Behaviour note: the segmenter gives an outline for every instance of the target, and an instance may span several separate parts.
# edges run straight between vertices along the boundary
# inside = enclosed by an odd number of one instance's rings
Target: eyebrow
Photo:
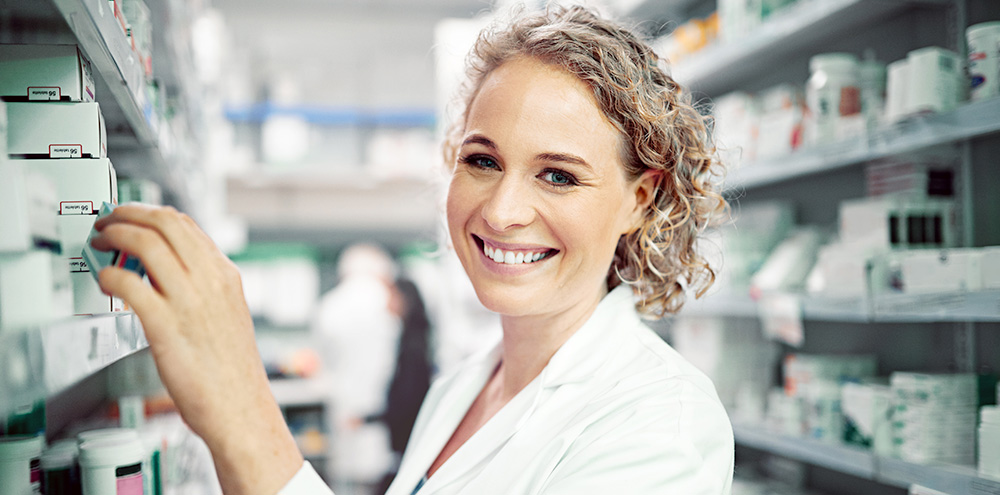
[[[592,170],[593,168],[587,161],[580,157],[572,154],[553,152],[544,152],[535,156],[535,160],[570,163],[582,166]],[[465,139],[462,144],[463,146],[469,144],[480,144],[497,152],[498,146],[490,139],[482,135],[476,134]]]

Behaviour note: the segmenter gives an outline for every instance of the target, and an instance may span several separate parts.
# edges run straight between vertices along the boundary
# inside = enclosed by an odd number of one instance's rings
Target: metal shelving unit
[[[772,432],[761,426],[735,424],[734,434],[738,444],[755,449],[896,487],[907,488],[915,484],[953,495],[990,495],[1000,493],[1000,479],[981,478],[972,467],[941,464],[919,464],[897,459],[876,455],[870,451],[854,446],[831,444],[809,439],[793,437]]]
[[[750,76],[756,75],[780,65],[790,54],[801,53],[855,27],[876,22],[915,4],[932,5],[947,5],[945,0],[810,0],[797,3],[776,13],[753,33],[742,39],[710,46],[678,64],[674,68],[673,75],[677,81],[700,93],[714,95],[735,89]]]
[[[867,162],[932,147],[1000,132],[1000,97],[984,101],[968,103],[949,113],[921,116],[877,130],[869,135],[836,143],[799,150],[789,155],[745,164],[739,169],[729,174],[726,188],[738,190],[774,184],[806,176],[860,165]]]
[[[5,331],[0,337],[0,419],[15,410],[42,401],[63,391],[107,366],[148,346],[141,324],[133,313],[124,312],[84,317],[69,318],[38,327]]]

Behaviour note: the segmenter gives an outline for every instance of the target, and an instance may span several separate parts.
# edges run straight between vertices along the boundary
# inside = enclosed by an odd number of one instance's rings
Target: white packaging
[[[957,107],[965,88],[962,59],[954,52],[943,48],[931,46],[909,52],[907,58],[909,65],[909,87],[907,91],[906,108],[908,113],[942,112],[950,111]]]
[[[791,85],[779,85],[762,92],[757,99],[760,108],[759,127],[756,133],[756,159],[762,159],[786,155],[798,148],[801,144],[805,113],[805,104],[801,89]]]
[[[966,35],[968,50],[968,69],[970,77],[970,99],[974,101],[983,100],[1000,95],[1000,20],[973,25],[966,29]]]
[[[845,421],[858,436],[857,440],[863,444],[871,447],[876,454],[889,455],[892,451],[892,426],[891,422],[892,406],[892,392],[888,385],[854,383],[848,382],[843,385],[841,391],[841,408]]]
[[[136,435],[132,439],[118,438],[104,438],[84,441],[80,445],[79,463],[81,467],[82,491],[83,495],[143,495],[143,466],[145,450]]]
[[[991,246],[980,249],[980,273],[982,289],[987,290],[995,290],[1000,289],[1000,246]]]
[[[35,247],[44,247],[58,252],[60,247],[55,215],[58,200],[54,184],[46,177],[34,172],[26,172],[23,161],[6,160],[0,159],[0,211],[4,213],[0,226],[0,252],[23,252]]]
[[[811,75],[806,86],[806,101],[811,113],[808,121],[807,132],[808,139],[815,143],[824,143],[834,141],[855,133],[856,127],[855,121],[862,123],[858,67],[857,57],[847,53],[828,53],[816,55],[810,59],[810,67]]]
[[[805,406],[805,418],[807,437],[830,443],[840,443],[843,437],[843,415],[841,409],[840,384],[836,381],[820,379],[801,386],[802,395]]]
[[[41,474],[40,459],[44,443],[44,436],[12,436],[10,437],[0,437],[0,487],[0,495],[19,495],[38,494],[41,490]]]
[[[909,63],[908,59],[902,59],[891,63],[887,67],[887,82],[886,99],[885,118],[888,123],[896,123],[908,117],[911,113],[908,106],[910,78]]]
[[[0,96],[10,98],[18,98],[30,101],[50,101],[54,100],[91,102],[95,100],[91,65],[75,45],[22,45],[0,44]]]
[[[713,104],[713,115],[715,119],[715,141],[720,150],[720,158],[729,170],[736,170],[744,163],[751,162],[756,159],[756,144],[760,115],[758,105],[752,96],[743,92],[732,92],[714,99]]]
[[[876,60],[870,55],[859,63],[858,70],[861,111],[865,122],[866,130],[876,129],[883,120],[887,80],[887,68],[885,64]]]
[[[60,316],[66,316],[66,308],[59,306],[57,296],[57,279],[54,275],[54,264],[58,263],[59,257],[47,251],[30,251],[25,253],[0,255],[0,329],[8,330],[29,327],[47,323]]]
[[[805,285],[806,279],[816,260],[818,251],[826,237],[819,229],[804,227],[792,234],[775,248],[761,267],[751,278],[751,294],[756,297],[766,291],[786,291],[801,292]]]
[[[923,294],[977,291],[982,289],[982,281],[981,264],[982,254],[979,249],[947,249],[943,250],[919,250],[897,251],[888,255],[889,279],[888,283],[894,291],[907,294]]]
[[[0,100],[0,163],[4,162],[7,158],[7,138],[8,130],[6,104],[4,101]]]
[[[923,248],[941,248],[954,246],[957,242],[958,230],[954,199],[924,198],[884,197],[848,200],[841,202],[839,209],[839,232],[841,240],[845,243],[879,249],[916,247]]]
[[[818,252],[815,265],[809,275],[806,283],[808,292],[830,298],[856,298],[864,296],[867,292],[868,283],[867,272],[867,265],[872,256],[871,250],[865,246],[851,245],[836,242],[821,247]]]
[[[117,177],[113,164],[107,158],[86,160],[33,160],[24,163],[33,171],[43,174],[55,183],[59,200],[58,209],[55,213],[61,215],[96,215],[103,202],[117,203]]]
[[[8,122],[8,153],[13,158],[106,158],[106,132],[105,125],[98,103],[38,102],[9,102],[7,106]]]

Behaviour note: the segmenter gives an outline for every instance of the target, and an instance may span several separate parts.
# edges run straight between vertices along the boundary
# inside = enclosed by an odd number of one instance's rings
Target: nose
[[[533,204],[533,196],[529,185],[525,179],[513,174],[506,174],[485,193],[489,195],[483,203],[481,214],[489,226],[496,231],[501,232],[520,226],[526,226],[532,222],[536,213]]]

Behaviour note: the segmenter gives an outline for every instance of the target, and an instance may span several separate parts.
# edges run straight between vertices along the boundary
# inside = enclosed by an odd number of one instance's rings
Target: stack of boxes
[[[976,374],[929,374],[896,372],[889,377],[893,396],[893,418],[892,423],[894,454],[904,460],[922,463],[938,461],[965,465],[974,465],[978,393],[978,383]]]
[[[6,102],[8,124],[6,157],[27,175],[36,174],[46,179],[54,186],[55,198],[48,206],[47,216],[40,215],[42,223],[54,219],[57,232],[56,244],[62,256],[52,275],[58,279],[67,273],[72,287],[72,314],[81,315],[123,310],[121,301],[103,294],[82,259],[81,253],[102,202],[117,204],[117,180],[115,170],[106,153],[106,131],[99,104],[94,101],[94,86],[89,63],[75,45],[0,45],[0,95]],[[36,186],[24,185],[21,191],[28,195],[36,195]]]

